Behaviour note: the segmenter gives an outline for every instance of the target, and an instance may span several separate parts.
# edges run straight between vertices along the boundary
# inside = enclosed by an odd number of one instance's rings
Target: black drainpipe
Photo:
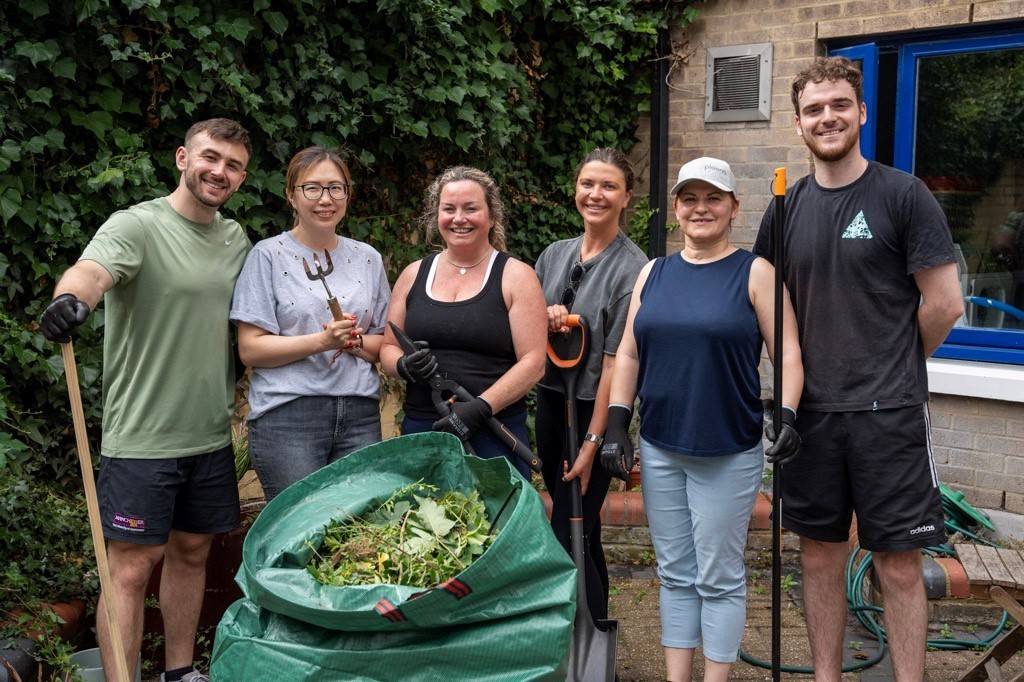
[[[653,258],[666,255],[666,225],[669,207],[667,198],[668,114],[668,95],[666,81],[669,70],[669,61],[667,57],[670,53],[669,28],[659,28],[656,53],[657,59],[653,62],[651,102],[651,144],[649,182],[650,202],[651,208],[655,211],[649,221],[649,257]]]

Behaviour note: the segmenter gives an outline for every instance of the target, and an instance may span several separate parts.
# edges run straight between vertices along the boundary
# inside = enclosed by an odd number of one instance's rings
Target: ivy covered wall
[[[113,210],[168,192],[176,184],[172,154],[194,120],[222,115],[240,120],[253,134],[254,152],[243,187],[223,211],[242,222],[254,240],[289,227],[283,192],[285,164],[294,152],[311,144],[346,147],[353,164],[354,196],[341,230],[383,252],[392,275],[426,251],[413,221],[424,188],[441,168],[458,162],[478,165],[497,177],[511,209],[510,251],[529,262],[552,240],[576,233],[580,227],[570,198],[572,166],[587,149],[600,145],[630,148],[638,115],[647,107],[657,28],[693,21],[691,1],[567,0],[263,0],[242,4],[217,0],[13,0],[0,19],[0,472],[58,480],[75,473],[74,447],[58,348],[41,339],[35,324],[60,273],[77,258],[90,236]],[[92,439],[98,441],[102,306],[76,342]]]

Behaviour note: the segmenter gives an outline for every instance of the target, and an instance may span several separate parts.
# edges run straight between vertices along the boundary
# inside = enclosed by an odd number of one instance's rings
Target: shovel
[[[594,620],[587,605],[586,574],[584,560],[585,547],[584,538],[581,488],[579,478],[570,481],[570,515],[569,524],[572,557],[577,570],[577,606],[570,652],[568,680],[583,682],[614,681],[616,668],[618,622],[614,620]],[[582,316],[570,314],[566,323],[570,330],[569,335],[575,335],[574,329],[578,329],[580,341],[578,355],[565,359],[560,357],[549,339],[547,350],[549,360],[558,368],[565,390],[567,434],[566,457],[570,470],[576,461],[579,441],[575,397],[577,376],[584,365],[588,343],[589,328]]]

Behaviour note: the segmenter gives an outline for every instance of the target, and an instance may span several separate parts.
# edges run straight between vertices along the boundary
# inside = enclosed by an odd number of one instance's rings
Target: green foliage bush
[[[66,602],[76,598],[90,599],[98,594],[98,579],[84,499],[52,483],[29,482],[8,472],[0,472],[0,515],[6,524],[0,533],[0,554],[3,558],[3,566],[0,570],[0,622],[15,608],[31,609],[37,600],[51,603]]]
[[[215,115],[240,119],[253,135],[254,151],[243,188],[224,209],[243,223],[254,241],[291,226],[283,193],[285,163],[294,152],[310,144],[346,147],[353,164],[355,191],[343,231],[380,249],[392,275],[427,250],[414,222],[423,188],[442,167],[457,163],[477,164],[498,178],[511,209],[510,251],[531,262],[546,244],[579,231],[571,197],[571,174],[576,160],[595,145],[631,147],[638,113],[646,109],[657,29],[695,16],[689,1],[660,3],[621,0],[366,0],[257,0],[245,7],[226,2],[139,0],[14,0],[0,17],[0,222],[0,464],[23,476],[62,480],[74,475],[74,448],[58,349],[40,338],[35,322],[49,299],[57,276],[76,259],[93,231],[116,209],[166,193],[176,184],[172,155],[192,122]],[[98,451],[102,306],[75,342],[94,452]]]

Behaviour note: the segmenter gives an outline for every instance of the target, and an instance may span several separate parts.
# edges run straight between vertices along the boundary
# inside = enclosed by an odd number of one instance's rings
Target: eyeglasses
[[[574,264],[569,274],[568,282],[562,293],[561,304],[567,308],[571,307],[575,300],[576,293],[585,270],[581,263],[577,261]]]
[[[349,185],[340,183],[325,186],[315,183],[308,183],[297,186],[301,189],[303,195],[307,200],[316,201],[320,199],[323,195],[324,191],[328,192],[331,199],[336,200],[341,200],[347,198]]]

